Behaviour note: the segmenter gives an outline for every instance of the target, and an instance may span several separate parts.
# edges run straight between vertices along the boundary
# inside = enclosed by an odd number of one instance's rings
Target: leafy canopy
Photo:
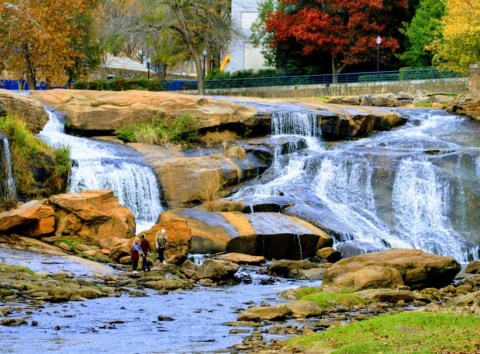
[[[408,0],[381,1],[377,0],[328,0],[322,1],[308,0],[304,1],[294,0],[279,0],[278,5],[273,9],[271,4],[266,5],[265,32],[264,37],[272,49],[279,52],[300,54],[304,57],[315,57],[319,59],[329,58],[331,66],[331,73],[337,73],[343,71],[346,66],[375,61],[377,50],[376,38],[380,35],[382,39],[381,50],[382,58],[386,58],[399,48],[399,30],[401,21],[406,15],[408,7]]]
[[[480,62],[480,1],[476,0],[447,0],[446,13],[443,22],[444,29],[442,38],[436,39],[428,48],[434,52],[433,63],[441,69],[446,71],[450,70],[466,74],[469,69],[469,65]]]

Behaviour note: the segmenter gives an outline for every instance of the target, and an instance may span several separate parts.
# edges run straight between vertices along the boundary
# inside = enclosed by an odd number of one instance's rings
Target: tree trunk
[[[335,60],[335,56],[332,54],[331,60],[332,70],[332,83],[338,83],[338,74],[339,74],[344,70],[346,66],[345,64],[341,64],[340,66],[337,65]]]

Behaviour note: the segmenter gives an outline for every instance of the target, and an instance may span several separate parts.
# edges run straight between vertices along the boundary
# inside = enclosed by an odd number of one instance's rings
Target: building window
[[[258,15],[258,12],[256,11],[254,12],[242,12],[241,15],[241,29],[250,29],[253,23],[257,19]]]

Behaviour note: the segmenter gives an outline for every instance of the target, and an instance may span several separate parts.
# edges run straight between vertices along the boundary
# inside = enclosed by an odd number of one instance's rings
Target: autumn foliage
[[[375,0],[327,0],[321,1],[279,0],[279,5],[275,11],[268,15],[265,24],[265,31],[271,34],[270,46],[276,50],[287,51],[299,46],[304,56],[315,55],[321,58],[328,56],[330,60],[332,73],[339,73],[347,66],[374,60],[377,52],[376,38],[380,35],[382,42],[382,59],[399,49],[399,34],[400,22],[408,7],[408,0],[393,0],[389,1]]]
[[[76,43],[82,40],[83,34],[76,22],[77,18],[91,9],[95,4],[96,0],[10,0],[0,2],[0,68],[6,69],[17,77],[25,77],[31,86],[40,78],[50,84],[66,84],[66,69],[74,64],[75,59],[84,54],[74,48]]]

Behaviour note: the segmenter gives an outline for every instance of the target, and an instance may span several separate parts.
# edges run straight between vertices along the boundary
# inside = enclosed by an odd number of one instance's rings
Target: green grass
[[[447,353],[480,353],[480,316],[464,315],[449,313],[404,312],[391,315],[384,315],[360,322],[353,323],[321,332],[313,335],[297,337],[286,342],[288,348],[301,348],[313,353]]]
[[[146,123],[128,125],[121,128],[116,131],[115,134],[118,138],[128,142],[139,142],[159,145],[169,142],[183,144],[191,144],[199,139],[197,120],[197,118],[187,114],[186,114],[176,118],[172,121],[166,122],[161,119],[154,119],[150,122]]]
[[[418,108],[430,108],[434,105],[433,104],[432,102],[418,102],[420,103],[415,103],[414,106]]]
[[[351,291],[347,290],[343,290],[339,292],[332,292],[324,291],[319,287],[301,287],[295,290],[295,294],[296,298],[302,300],[314,301],[322,308],[327,308],[339,305],[346,307],[352,307],[358,305],[365,305],[367,300],[355,294]]]

